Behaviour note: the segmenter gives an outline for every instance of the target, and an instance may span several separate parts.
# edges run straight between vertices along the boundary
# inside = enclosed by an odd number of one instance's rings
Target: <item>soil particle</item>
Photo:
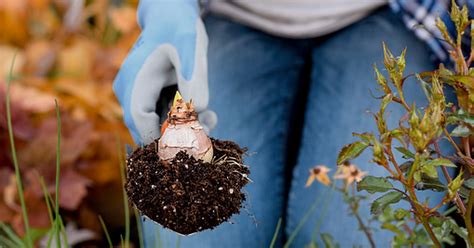
[[[165,227],[185,235],[204,230],[213,228],[226,221],[234,214],[238,214],[246,197],[240,190],[249,182],[248,176],[250,172],[247,166],[243,165],[242,155],[246,152],[235,143],[230,141],[223,141],[212,139],[214,151],[214,157],[210,164],[201,160],[197,160],[183,151],[179,152],[171,161],[165,162],[158,157],[157,148],[157,140],[149,145],[137,149],[127,158],[127,178],[125,186],[129,199],[142,214]]]

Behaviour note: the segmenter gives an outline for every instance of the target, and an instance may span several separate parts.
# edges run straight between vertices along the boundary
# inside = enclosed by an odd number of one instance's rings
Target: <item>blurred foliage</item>
[[[101,225],[97,217],[100,213],[110,229],[122,225],[123,208],[117,142],[132,143],[126,128],[122,123],[121,110],[112,92],[112,81],[128,51],[139,34],[135,11],[137,1],[127,1],[119,4],[106,0],[0,0],[0,200],[0,222],[10,224],[17,233],[22,234],[24,230],[7,136],[5,105],[5,80],[14,54],[16,58],[11,89],[12,119],[20,166],[24,180],[25,196],[32,228],[45,228],[50,224],[39,177],[45,178],[47,191],[54,196],[56,127],[54,98],[58,99],[61,108],[62,122],[61,171],[59,201],[66,222],[73,222],[96,233],[101,234]]]

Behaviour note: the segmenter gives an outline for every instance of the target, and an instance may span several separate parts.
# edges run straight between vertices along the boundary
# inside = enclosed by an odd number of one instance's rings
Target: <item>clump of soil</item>
[[[201,160],[197,160],[183,151],[179,152],[171,161],[162,161],[157,154],[158,140],[146,146],[137,149],[127,158],[127,179],[125,187],[130,200],[142,214],[165,227],[185,235],[204,230],[213,228],[226,221],[234,214],[238,214],[246,197],[240,190],[249,182],[248,176],[250,172],[247,166],[243,165],[242,156],[246,151],[233,142],[212,139],[214,154],[212,161],[208,163]]]

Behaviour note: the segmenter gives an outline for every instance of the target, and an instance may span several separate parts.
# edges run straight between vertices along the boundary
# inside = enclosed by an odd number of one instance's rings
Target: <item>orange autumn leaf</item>
[[[51,71],[57,56],[57,45],[47,40],[41,39],[32,41],[26,45],[25,50],[25,57],[26,63],[24,69],[26,73],[36,76],[44,76]]]
[[[27,17],[28,0],[2,0],[0,3],[0,33],[2,34],[0,37],[0,42],[3,41],[10,42],[13,44],[24,44],[28,36],[27,21],[28,21]]]
[[[64,47],[59,51],[56,70],[62,75],[68,78],[81,79],[86,79],[91,77],[92,62],[95,56],[97,48],[98,50],[98,45],[89,40],[81,38],[77,38],[68,46]]]
[[[120,32],[124,33],[128,33],[132,31],[132,30],[136,28],[137,24],[136,10],[134,8],[130,7],[123,7],[121,8],[115,8],[110,11],[110,16],[112,23]]]

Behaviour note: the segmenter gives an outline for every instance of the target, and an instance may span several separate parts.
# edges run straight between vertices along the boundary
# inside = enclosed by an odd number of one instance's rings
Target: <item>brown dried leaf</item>
[[[91,77],[91,73],[94,59],[98,48],[97,44],[96,44],[89,40],[83,38],[79,38],[73,40],[69,46],[64,47],[59,51],[56,71],[61,75],[69,78],[80,79],[87,79]]]
[[[68,170],[61,173],[60,184],[59,201],[60,207],[71,211],[76,210],[87,193],[87,186],[91,185],[91,181],[76,172],[72,170]]]

